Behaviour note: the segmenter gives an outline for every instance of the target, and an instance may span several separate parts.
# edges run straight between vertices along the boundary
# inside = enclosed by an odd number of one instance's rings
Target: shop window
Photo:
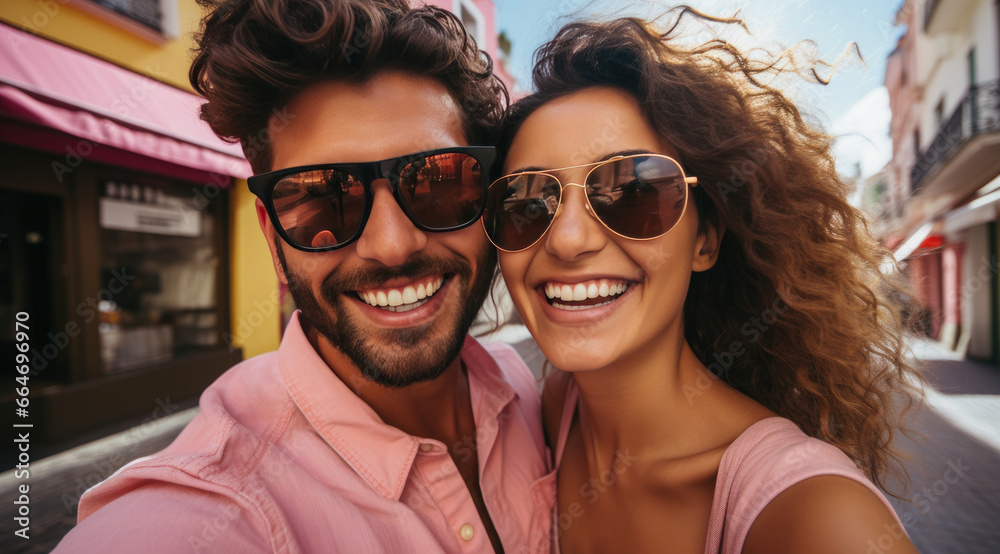
[[[107,8],[145,25],[157,31],[161,30],[162,13],[160,0],[90,0],[90,1]]]
[[[101,367],[105,373],[114,373],[160,363],[220,345],[219,282],[220,258],[218,234],[220,226],[214,205],[206,197],[192,194],[190,187],[133,179],[103,178],[99,206],[99,233],[101,249],[101,280],[110,292],[98,305]]]
[[[76,7],[125,30],[156,43],[162,43],[166,39],[178,38],[180,29],[179,24],[178,0],[68,0]]]
[[[13,322],[18,311],[28,314],[27,324],[33,350],[29,352],[29,364],[33,371],[31,375],[36,382],[56,382],[67,379],[69,367],[68,337],[62,334],[65,321],[66,289],[63,202],[57,197],[0,189],[0,293],[0,317],[6,322]],[[7,361],[15,358],[15,325],[0,325],[0,351]],[[2,372],[7,378],[0,390],[5,391],[14,386],[15,366],[7,363]]]

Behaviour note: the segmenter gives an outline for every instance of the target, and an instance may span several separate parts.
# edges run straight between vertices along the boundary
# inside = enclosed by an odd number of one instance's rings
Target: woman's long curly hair
[[[900,307],[889,299],[890,292],[906,292],[902,280],[881,268],[895,267],[891,254],[871,237],[862,214],[846,201],[850,189],[838,176],[831,151],[832,137],[808,122],[792,102],[769,83],[790,72],[815,74],[816,62],[804,67],[792,52],[775,55],[759,50],[745,53],[718,37],[695,47],[679,44],[676,34],[685,15],[728,26],[742,21],[710,18],[683,6],[667,12],[677,17],[664,34],[635,18],[569,24],[537,52],[533,76],[536,92],[515,104],[509,113],[499,145],[505,153],[522,123],[537,108],[554,99],[594,86],[615,86],[635,96],[646,119],[676,149],[687,174],[698,176],[699,186],[693,189],[701,225],[715,223],[725,229],[718,261],[711,270],[693,274],[683,313],[686,339],[700,360],[724,381],[800,427],[804,432],[841,448],[883,490],[887,474],[907,480],[892,442],[894,430],[920,395],[921,378],[910,365]]]

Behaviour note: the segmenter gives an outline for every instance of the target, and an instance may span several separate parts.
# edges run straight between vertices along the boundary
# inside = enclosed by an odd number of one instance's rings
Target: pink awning
[[[46,127],[91,142],[190,169],[245,179],[252,173],[239,145],[225,142],[218,138],[198,116],[201,97],[124,69],[105,61],[5,25],[0,25],[0,117],[31,127]],[[18,136],[9,136],[12,126],[4,125],[4,140],[17,144]],[[155,74],[157,67],[149,70]]]

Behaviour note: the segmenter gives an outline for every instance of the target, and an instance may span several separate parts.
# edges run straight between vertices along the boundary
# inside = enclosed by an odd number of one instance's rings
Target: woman
[[[636,19],[621,19],[605,24],[570,24],[539,51],[533,77],[537,92],[513,105],[502,141],[505,176],[491,186],[484,226],[499,250],[502,273],[519,313],[556,372],[544,384],[545,429],[558,466],[556,528],[562,552],[915,552],[880,490],[890,466],[895,392],[910,388],[898,311],[879,294],[894,287],[878,269],[888,255],[868,236],[861,217],[845,200],[846,187],[836,176],[828,137],[807,125],[785,96],[762,83],[777,74],[775,60],[752,60],[719,39],[691,49],[677,45],[672,33],[658,34]]]

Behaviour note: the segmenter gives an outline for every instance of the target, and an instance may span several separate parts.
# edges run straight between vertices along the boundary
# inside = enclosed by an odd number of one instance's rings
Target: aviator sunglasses
[[[688,185],[697,186],[697,177],[687,177],[677,161],[667,156],[656,154],[638,154],[611,158],[600,162],[544,171],[523,171],[504,176],[493,183],[488,192],[483,224],[490,241],[499,249],[506,252],[517,252],[530,248],[544,236],[562,206],[563,190],[571,185],[585,189],[588,208],[607,229],[624,238],[642,240],[657,238],[671,230],[682,218],[688,202]],[[561,182],[553,173],[591,166],[582,184]]]
[[[334,250],[348,245],[360,237],[371,212],[374,196],[372,184],[376,179],[386,179],[398,204],[415,227],[424,231],[441,232],[458,230],[473,224],[483,213],[488,181],[496,157],[494,147],[471,146],[439,149],[374,162],[317,164],[277,170],[248,178],[249,188],[263,203],[273,225],[283,239],[295,249],[313,252]]]

